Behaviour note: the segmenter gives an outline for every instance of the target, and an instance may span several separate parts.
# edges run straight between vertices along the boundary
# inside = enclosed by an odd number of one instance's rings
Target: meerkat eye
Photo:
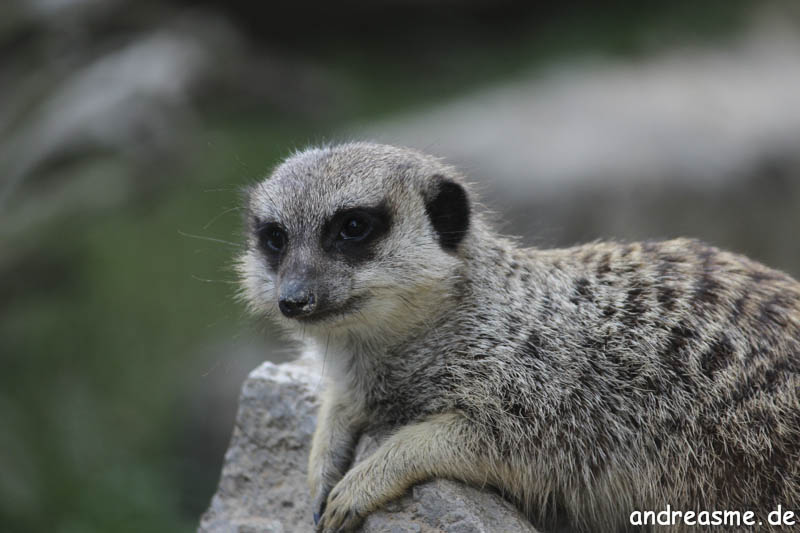
[[[351,262],[365,261],[374,256],[376,242],[388,233],[392,218],[387,204],[383,203],[376,206],[365,206],[343,209],[333,215],[324,225],[320,243],[323,250],[330,251]]]
[[[366,237],[372,231],[372,224],[365,218],[357,216],[353,216],[347,219],[346,219],[339,233],[339,238],[345,240],[360,240]]]
[[[258,235],[260,246],[266,250],[276,252],[281,252],[286,245],[288,239],[285,230],[274,224],[269,224],[258,231]]]

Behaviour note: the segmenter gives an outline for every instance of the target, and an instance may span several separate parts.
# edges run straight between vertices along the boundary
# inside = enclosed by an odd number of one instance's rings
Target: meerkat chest
[[[420,361],[414,354],[406,353],[402,355],[394,352],[392,359],[381,365],[376,365],[359,377],[357,386],[363,395],[365,407],[372,413],[372,420],[380,420],[383,425],[394,426],[405,424],[422,419],[431,414],[451,410],[453,402],[448,392],[455,388],[454,379],[446,365],[440,363],[436,354],[426,354],[428,360]]]

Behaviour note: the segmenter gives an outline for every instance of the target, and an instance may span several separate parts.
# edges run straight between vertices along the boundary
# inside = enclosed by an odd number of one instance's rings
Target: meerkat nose
[[[292,281],[287,284],[279,301],[279,309],[285,316],[291,318],[308,315],[314,311],[316,300],[314,295],[306,285]]]

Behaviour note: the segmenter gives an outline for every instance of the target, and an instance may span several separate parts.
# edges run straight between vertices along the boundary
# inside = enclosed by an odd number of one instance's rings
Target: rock
[[[199,533],[287,533],[313,530],[309,496],[306,484],[306,462],[315,425],[321,377],[312,360],[302,359],[293,363],[275,364],[266,362],[252,372],[244,384],[232,439],[226,454],[218,489],[200,523]],[[447,480],[433,480],[413,487],[407,495],[368,517],[361,529],[366,533],[489,533],[501,531],[508,533],[535,533],[533,526],[510,504],[494,493]],[[358,446],[357,461],[366,456],[375,448],[375,440],[367,435]]]

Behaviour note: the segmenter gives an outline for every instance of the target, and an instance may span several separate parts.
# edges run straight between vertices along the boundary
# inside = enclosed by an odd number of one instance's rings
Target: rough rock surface
[[[200,533],[275,533],[313,531],[309,499],[305,481],[307,456],[315,423],[320,381],[319,373],[312,362],[303,359],[297,362],[281,364],[265,363],[251,373],[243,387],[233,437],[226,455],[218,489],[199,526]],[[478,533],[482,532],[531,533],[537,532],[514,507],[496,494],[445,480],[435,480],[415,486],[404,498],[367,517],[362,530],[368,533]],[[359,445],[357,461],[375,447],[370,437],[365,437]]]

